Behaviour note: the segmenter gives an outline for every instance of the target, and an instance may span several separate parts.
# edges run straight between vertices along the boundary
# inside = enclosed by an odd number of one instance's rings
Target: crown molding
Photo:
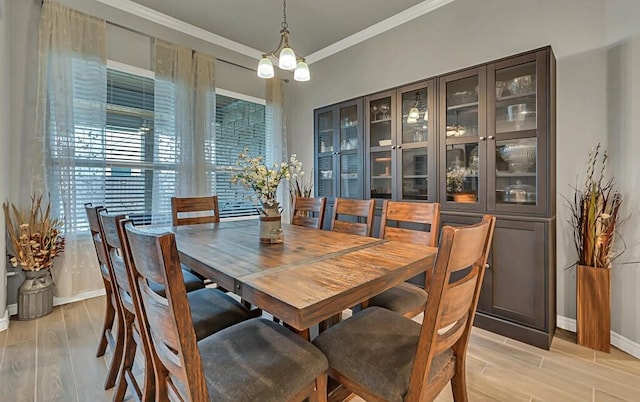
[[[226,38],[201,28],[134,2],[130,0],[95,0],[98,2],[142,18],[152,22],[208,42],[228,49],[241,54],[257,59],[261,58],[262,52],[258,50]]]
[[[258,60],[264,52],[239,43],[147,7],[130,0],[95,0],[98,2],[169,28]],[[426,0],[399,13],[347,37],[321,49],[305,57],[307,64],[311,64],[337,53],[396,27],[448,4],[456,0]]]
[[[448,4],[456,0],[426,0],[401,12],[332,44],[309,55],[305,58],[308,64],[316,62],[346,49],[387,31]]]

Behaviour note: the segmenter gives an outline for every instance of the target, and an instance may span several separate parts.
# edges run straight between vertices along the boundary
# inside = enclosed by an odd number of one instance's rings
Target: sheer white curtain
[[[283,80],[277,78],[273,78],[266,81],[266,114],[267,144],[266,157],[268,166],[284,161],[288,161],[286,117],[284,112],[285,98],[284,90],[285,84]],[[278,190],[278,199],[282,208],[282,218],[286,222],[290,221],[290,209],[289,182],[282,182]]]
[[[39,68],[38,91],[32,177],[32,190],[50,194],[53,215],[63,217],[65,224],[64,231],[66,246],[63,256],[55,261],[53,272],[56,283],[56,297],[69,297],[86,290],[95,289],[100,276],[98,269],[86,269],[94,264],[95,256],[85,239],[78,239],[77,222],[82,221],[76,214],[84,214],[83,204],[90,200],[102,201],[104,197],[105,170],[104,131],[106,120],[106,76],[105,21],[67,8],[56,3],[46,1],[43,6],[39,31]]]
[[[193,102],[193,66],[191,49],[156,39],[155,44],[154,147],[154,164],[152,206],[153,219],[157,222],[163,217],[170,218],[170,197],[175,196],[188,196],[192,190],[194,181],[193,156],[194,143],[193,130],[194,125]]]
[[[196,52],[194,56],[194,81],[195,91],[194,114],[194,136],[197,146],[193,148],[195,164],[194,168],[195,172],[192,195],[197,196],[209,195],[216,192],[214,175],[215,157],[215,127],[216,105],[215,82],[215,57]]]

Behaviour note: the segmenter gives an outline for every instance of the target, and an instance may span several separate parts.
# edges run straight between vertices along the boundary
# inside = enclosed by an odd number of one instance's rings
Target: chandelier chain
[[[283,0],[283,21],[281,25],[284,30],[286,30],[288,27],[286,15],[286,0]]]

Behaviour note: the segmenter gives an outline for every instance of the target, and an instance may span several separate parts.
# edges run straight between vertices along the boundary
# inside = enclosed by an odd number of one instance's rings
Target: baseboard
[[[78,294],[70,297],[55,297],[54,295],[53,304],[55,306],[62,305],[92,298],[101,296],[106,294],[104,288],[99,289],[83,292]],[[17,303],[8,305],[8,312],[9,316],[18,314],[17,307]],[[2,330],[0,325],[0,331]],[[1,320],[0,323],[1,326]]]
[[[7,329],[9,324],[9,313],[8,309],[6,310],[5,311],[4,315],[1,319],[0,317],[0,332],[1,332]]]
[[[101,296],[106,294],[104,287],[99,289],[93,290],[79,293],[73,296],[69,297],[54,297],[53,304],[55,306],[72,303],[83,300]]]
[[[640,344],[633,341],[611,330],[611,344],[616,347],[625,352],[639,359],[640,359]],[[574,319],[561,316],[557,316],[557,327],[564,329],[571,332],[576,332],[576,320]]]

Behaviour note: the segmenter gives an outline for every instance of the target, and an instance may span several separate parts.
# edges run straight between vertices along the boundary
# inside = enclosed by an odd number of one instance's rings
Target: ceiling
[[[309,63],[320,59],[448,3],[454,0],[289,0],[286,10],[290,34],[290,44],[297,54],[308,58]],[[139,15],[146,14],[148,19],[157,21],[170,20],[170,25],[187,24],[213,34],[222,37],[220,45],[231,47],[226,39],[241,45],[234,49],[253,57],[262,53],[272,51],[278,45],[280,25],[283,20],[283,7],[282,0],[120,0],[102,2]]]

